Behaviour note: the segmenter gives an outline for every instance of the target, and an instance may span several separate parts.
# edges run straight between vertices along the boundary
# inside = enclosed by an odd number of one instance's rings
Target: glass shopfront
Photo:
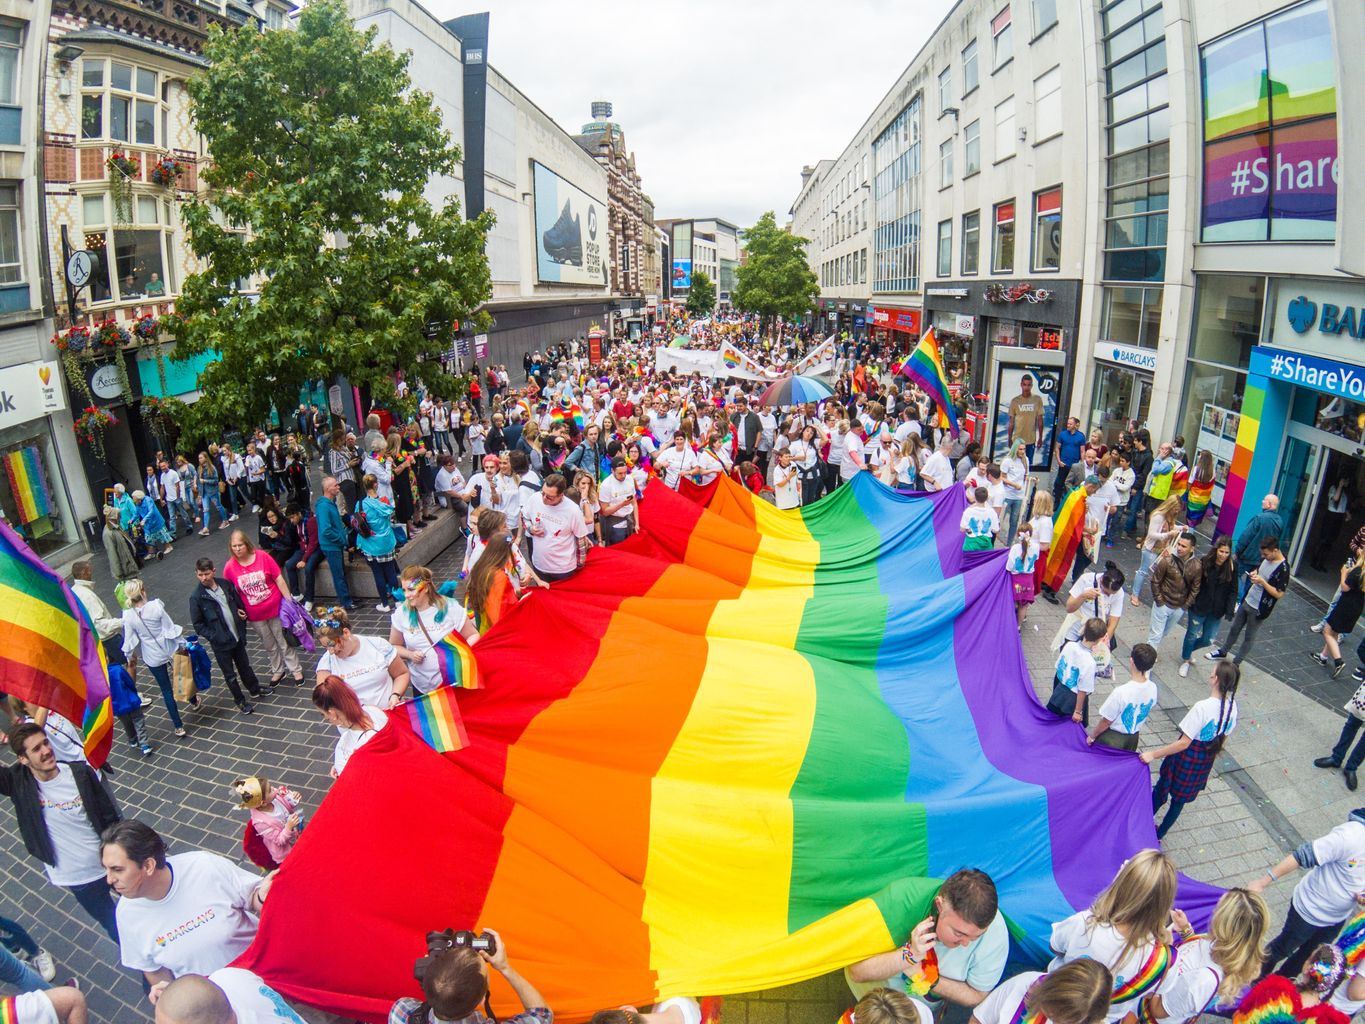
[[[40,556],[49,555],[79,540],[67,497],[48,420],[41,419],[0,430],[0,507],[6,522]]]

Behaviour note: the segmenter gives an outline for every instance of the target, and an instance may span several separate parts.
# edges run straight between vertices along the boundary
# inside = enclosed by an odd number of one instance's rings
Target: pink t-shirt
[[[275,581],[281,574],[281,568],[267,552],[257,550],[251,562],[243,566],[234,556],[228,559],[224,569],[224,575],[236,588],[244,603],[248,621],[264,621],[278,616],[282,595]]]

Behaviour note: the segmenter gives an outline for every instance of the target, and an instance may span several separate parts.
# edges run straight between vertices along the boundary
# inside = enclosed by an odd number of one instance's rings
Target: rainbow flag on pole
[[[900,372],[915,383],[932,398],[938,408],[940,427],[949,429],[955,438],[960,432],[940,354],[934,330],[931,326],[924,333],[915,350],[900,368]]]
[[[464,689],[480,689],[483,685],[479,674],[477,662],[471,647],[458,631],[452,631],[433,645],[433,652],[437,657],[442,681],[449,686]]]
[[[69,587],[4,522],[0,520],[0,690],[49,709],[82,726],[85,752],[92,765],[101,766],[107,757],[112,739],[112,717],[105,655],[84,608]]]
[[[439,752],[448,753],[460,750],[468,745],[468,739],[456,698],[456,686],[441,686],[436,689],[399,705],[406,712],[408,723],[418,737]]]
[[[1081,544],[1086,512],[1086,492],[1084,486],[1078,486],[1069,493],[1055,513],[1053,521],[1053,537],[1044,568],[1042,583],[1056,593],[1061,592],[1065,584],[1067,573]]]
[[[380,730],[333,786],[272,889],[255,943],[235,965],[253,970],[276,990],[352,1020],[383,1021],[395,997],[417,993],[411,965],[434,921],[493,927],[534,964],[534,984],[564,1021],[582,1021],[604,1005],[651,1003],[674,994],[751,992],[821,975],[899,946],[928,911],[940,881],[961,867],[978,867],[994,879],[1018,960],[1046,964],[1051,924],[1090,904],[1129,855],[1155,844],[1148,768],[1136,758],[1102,756],[1041,705],[1025,662],[1003,553],[968,557],[961,550],[962,489],[901,496],[865,473],[813,506],[781,511],[722,476],[694,502],[654,481],[641,505],[641,536],[595,552],[574,578],[533,592],[476,643],[486,689],[456,694],[470,744],[454,754],[434,754],[405,728]],[[364,900],[338,900],[326,882],[380,863],[444,865],[443,870],[370,873]],[[1198,928],[1206,922],[1219,892],[1182,880],[1177,901]],[[495,981],[492,998],[499,1015],[519,1007],[509,988]]]

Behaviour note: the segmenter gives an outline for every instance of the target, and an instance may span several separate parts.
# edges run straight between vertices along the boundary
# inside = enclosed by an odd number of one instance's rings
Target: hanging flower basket
[[[132,342],[132,334],[113,319],[107,319],[96,324],[94,336],[97,345],[107,350],[111,349],[116,350]]]
[[[131,223],[133,218],[132,201],[132,185],[141,170],[141,163],[139,159],[116,149],[111,152],[106,161],[106,166],[109,173],[110,189],[113,199],[116,222],[125,224]]]
[[[114,416],[105,410],[93,405],[85,408],[73,422],[73,427],[78,439],[89,445],[97,458],[103,459],[105,454],[103,441],[105,431],[117,421]]]
[[[169,189],[175,187],[180,177],[186,169],[185,165],[174,157],[167,156],[159,159],[153,164],[148,173],[148,180],[154,184]]]
[[[141,317],[133,324],[132,333],[139,343],[145,345],[153,344],[158,341],[161,329],[160,321],[155,315],[147,314]]]
[[[66,353],[80,354],[86,350],[90,343],[90,330],[84,326],[72,326],[65,332],[59,332],[53,336],[52,341],[59,351]]]

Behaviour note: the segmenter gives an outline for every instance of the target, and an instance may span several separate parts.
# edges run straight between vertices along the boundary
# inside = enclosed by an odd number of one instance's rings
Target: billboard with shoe
[[[595,286],[606,286],[604,257],[607,239],[606,201],[591,196],[538,162],[533,161],[533,179],[535,210],[534,232],[536,245],[538,280],[542,282]]]

